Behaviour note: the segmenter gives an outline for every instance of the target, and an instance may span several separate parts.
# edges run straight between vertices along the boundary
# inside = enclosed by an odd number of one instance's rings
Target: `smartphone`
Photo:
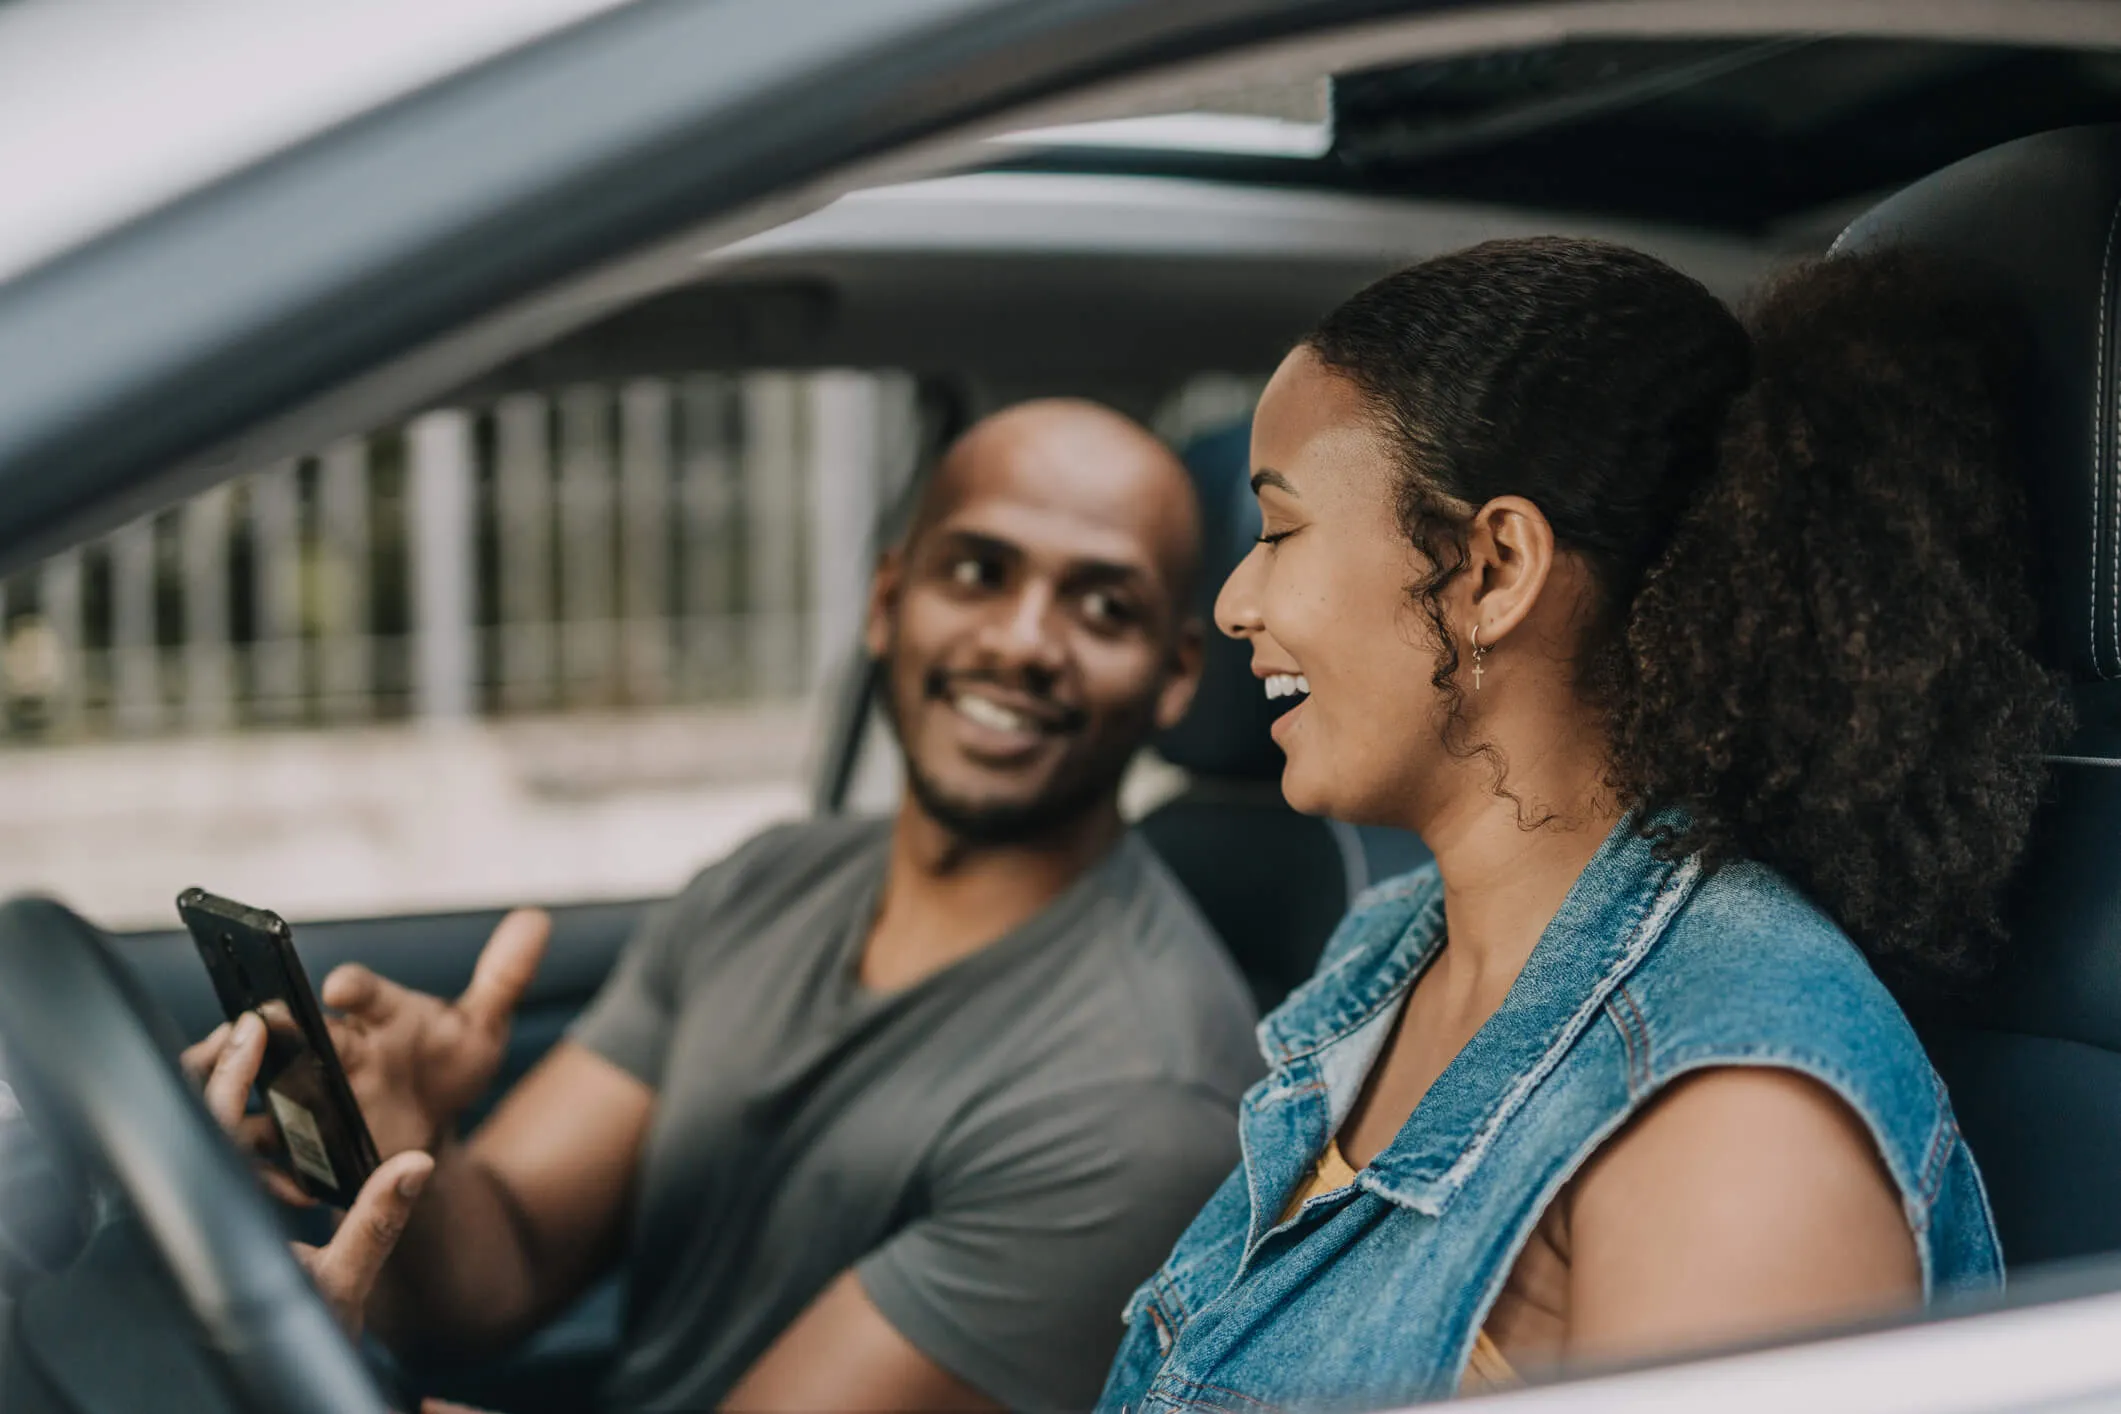
[[[259,1012],[267,1027],[266,1052],[257,1081],[282,1141],[295,1180],[305,1193],[333,1206],[348,1207],[378,1162],[375,1147],[331,1040],[318,1000],[294,947],[290,927],[280,916],[192,888],[179,895],[176,906],[202,957],[225,1015],[232,1021],[247,1011]]]

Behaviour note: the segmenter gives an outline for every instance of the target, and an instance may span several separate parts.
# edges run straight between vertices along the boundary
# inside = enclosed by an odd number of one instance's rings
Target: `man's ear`
[[[1155,719],[1158,731],[1169,730],[1177,725],[1189,709],[1199,687],[1204,663],[1204,625],[1198,617],[1189,615],[1179,628],[1172,650],[1172,669],[1159,694]]]
[[[892,624],[903,589],[905,559],[902,547],[892,547],[880,556],[871,584],[864,635],[865,648],[871,659],[882,659],[888,651],[892,635]]]

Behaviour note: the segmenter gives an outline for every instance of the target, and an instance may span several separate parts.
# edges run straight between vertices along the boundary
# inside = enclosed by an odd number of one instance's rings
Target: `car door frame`
[[[1473,21],[1493,11],[1544,17],[1549,34],[1599,10],[1682,15],[1682,5],[1410,3],[1365,0],[809,0],[801,35],[778,2],[649,3],[612,11],[389,105],[164,207],[0,287],[0,533],[0,572],[225,476],[237,467],[406,410],[503,357],[674,278],[704,244],[767,225],[856,181],[962,158],[964,133],[1064,95],[1217,52],[1397,15]],[[1516,1397],[1519,1408],[1651,1408],[1652,1395],[1727,1371],[1734,1392],[1774,1361],[1791,1377],[1776,1388],[1816,1410],[1841,1407],[1826,1379],[1849,1379],[1907,1409],[1995,1409],[1951,1356],[1976,1330],[1946,1321],[1656,1371]],[[2075,1295],[2044,1289],[1994,1302],[1984,1352],[2013,1375],[2011,1403],[2121,1391],[2121,1341],[2083,1341],[2066,1377],[2042,1373],[2039,1308],[2053,1333],[2082,1315],[2121,1329],[2120,1271],[2101,1263]],[[2027,33],[2092,11],[2060,0],[2012,0]],[[1904,3],[1900,21],[1966,19],[1980,4]],[[1844,4],[1779,6],[1774,29],[1799,26],[1807,13],[1850,15]]]

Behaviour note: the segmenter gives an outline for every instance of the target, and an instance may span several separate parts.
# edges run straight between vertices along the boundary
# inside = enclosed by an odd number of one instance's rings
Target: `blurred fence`
[[[508,396],[489,406],[447,409],[239,478],[5,581],[0,666],[5,740],[21,742],[607,707],[798,699],[855,639],[877,511],[912,465],[919,441],[911,380],[894,375],[829,372],[647,380]]]

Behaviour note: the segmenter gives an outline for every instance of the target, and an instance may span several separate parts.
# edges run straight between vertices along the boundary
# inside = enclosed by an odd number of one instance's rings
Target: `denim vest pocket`
[[[1111,1403],[1115,1395],[1125,1398],[1129,1392],[1146,1390],[1157,1376],[1176,1336],[1168,1317],[1157,1304],[1153,1280],[1137,1290],[1125,1309],[1124,1319],[1127,1328],[1107,1378],[1105,1401],[1099,1408],[1130,1413],[1144,1406]]]
[[[1143,1330],[1152,1335],[1158,1357],[1167,1353],[1182,1329],[1186,1307],[1172,1286],[1168,1264],[1133,1294],[1124,1310],[1122,1319],[1130,1331]]]
[[[1159,1407],[1148,1398],[1152,1384],[1162,1380],[1168,1357],[1190,1325],[1194,1312],[1217,1296],[1233,1279],[1243,1248],[1248,1203],[1243,1168],[1235,1170],[1201,1212],[1163,1265],[1133,1293],[1121,1314],[1127,1331],[1111,1368],[1100,1409],[1108,1414]]]
[[[1253,1397],[1235,1389],[1213,1384],[1173,1378],[1158,1380],[1138,1407],[1137,1414],[1282,1414],[1286,1407]]]

